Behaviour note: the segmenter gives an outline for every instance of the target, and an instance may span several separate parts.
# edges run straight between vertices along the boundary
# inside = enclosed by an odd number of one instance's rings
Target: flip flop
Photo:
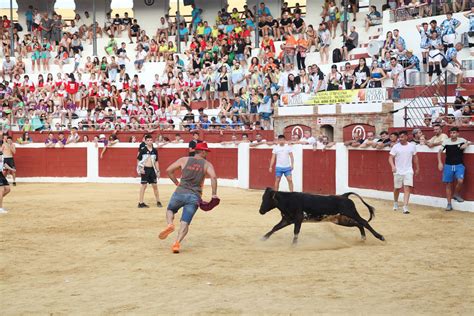
[[[162,238],[162,240],[167,238],[169,234],[170,234],[175,230],[174,225],[170,224],[172,225],[168,225],[162,232],[160,232],[159,237],[161,240]]]

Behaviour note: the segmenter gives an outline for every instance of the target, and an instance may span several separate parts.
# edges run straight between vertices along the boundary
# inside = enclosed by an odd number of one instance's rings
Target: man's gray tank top
[[[189,157],[187,162],[184,168],[183,167],[180,183],[176,190],[176,193],[195,194],[201,196],[202,194],[202,187],[204,182],[205,176],[205,172],[204,168],[206,161],[205,159],[197,159],[193,157]]]

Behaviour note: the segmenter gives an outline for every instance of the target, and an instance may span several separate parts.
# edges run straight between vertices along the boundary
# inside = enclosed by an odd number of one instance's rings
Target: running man
[[[438,153],[438,169],[443,172],[443,176],[442,180],[446,185],[446,190],[447,204],[446,211],[453,211],[451,200],[454,199],[458,202],[464,202],[460,195],[461,190],[464,178],[465,168],[463,162],[463,157],[464,151],[470,144],[470,142],[463,138],[459,137],[459,129],[453,126],[450,130],[450,137],[444,140]],[[441,153],[446,150],[446,156],[444,168],[442,162]],[[456,179],[456,182],[453,195],[452,184]]]
[[[5,178],[9,174],[11,174],[13,179],[13,186],[16,186],[16,169],[14,159],[13,157],[16,152],[16,148],[11,136],[8,136],[6,140],[2,145],[1,151],[3,152],[3,161],[5,165],[9,167],[10,168],[5,168]]]
[[[394,211],[398,211],[398,201],[400,190],[403,186],[404,192],[404,199],[403,214],[409,214],[408,206],[411,188],[413,187],[413,173],[418,176],[419,170],[419,163],[416,150],[416,146],[412,143],[408,143],[408,135],[407,131],[401,131],[399,134],[399,142],[394,145],[390,151],[389,160],[394,176],[394,205],[393,207]],[[413,162],[415,165],[415,172],[413,172]]]
[[[4,164],[4,159],[3,154],[4,153],[0,152],[0,214],[6,214],[7,212],[8,211],[3,208],[3,199],[10,191],[10,187],[8,182],[3,173],[3,169],[4,171],[5,169],[10,171],[15,172],[15,169],[11,168],[8,164]]]
[[[294,164],[294,159],[291,147],[286,143],[285,135],[279,135],[277,145],[273,148],[272,152],[272,156],[270,164],[269,171],[271,174],[276,159],[275,173],[276,177],[275,182],[275,190],[278,191],[281,178],[284,174],[288,182],[290,192],[293,192],[292,172]]]
[[[157,179],[160,173],[159,168],[158,156],[157,149],[153,147],[153,137],[149,134],[145,136],[145,146],[140,145],[138,154],[137,158],[138,162],[137,167],[137,171],[141,176],[141,184],[139,198],[138,208],[148,208],[149,206],[144,203],[144,196],[147,184],[151,184],[155,195],[156,201],[158,207],[162,207],[159,197],[159,193],[157,185]]]
[[[180,226],[176,240],[172,247],[172,253],[179,253],[181,243],[187,234],[189,226],[198,208],[201,199],[203,183],[206,175],[211,179],[212,194],[212,198],[217,198],[217,179],[213,165],[206,160],[207,154],[210,150],[208,148],[207,143],[197,143],[194,149],[195,156],[191,157],[182,157],[168,167],[167,172],[169,177],[177,187],[170,200],[167,209],[166,218],[168,226],[159,235],[159,239],[164,239],[176,229],[173,223],[175,215],[182,206],[183,210],[180,222]],[[181,169],[181,182],[176,179],[175,172]]]

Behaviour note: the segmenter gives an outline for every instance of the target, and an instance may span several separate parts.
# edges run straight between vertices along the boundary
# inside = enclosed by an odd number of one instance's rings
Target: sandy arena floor
[[[175,236],[162,242],[156,236],[164,226],[164,208],[136,209],[138,185],[74,184],[19,184],[6,199],[5,207],[9,209],[9,214],[0,216],[0,307],[1,315],[36,314],[129,314],[142,315],[199,313],[204,314],[315,314],[422,314],[474,314],[474,213],[458,212],[446,213],[440,209],[412,206],[412,214],[407,216],[391,211],[389,202],[369,200],[377,209],[372,226],[388,240],[384,244],[367,232],[367,241],[361,242],[357,228],[347,228],[328,223],[308,223],[303,225],[298,247],[291,247],[292,229],[287,227],[265,242],[259,240],[279,219],[279,212],[275,210],[264,216],[257,214],[262,192],[220,188],[221,205],[210,213],[198,212],[181,254],[171,254],[170,247]],[[163,202],[167,202],[172,192],[172,186],[160,186]],[[358,204],[358,208],[363,217],[368,218],[368,212]],[[147,193],[147,201],[151,203],[153,199],[151,189]]]

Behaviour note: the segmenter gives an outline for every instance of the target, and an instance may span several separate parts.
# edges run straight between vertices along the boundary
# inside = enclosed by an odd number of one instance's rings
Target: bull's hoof
[[[361,242],[365,242],[366,240],[366,236],[361,236]]]
[[[379,239],[382,241],[385,241],[385,238],[382,236],[381,235]]]
[[[260,238],[261,241],[265,241],[270,237],[264,236]]]

